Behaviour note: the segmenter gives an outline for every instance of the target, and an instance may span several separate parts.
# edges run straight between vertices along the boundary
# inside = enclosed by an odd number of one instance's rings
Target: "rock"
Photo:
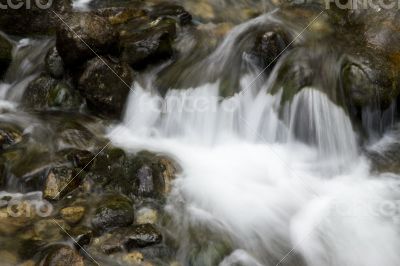
[[[343,86],[345,93],[350,101],[350,105],[360,108],[369,106],[383,110],[389,107],[399,94],[400,92],[400,87],[398,75],[399,73],[398,68],[394,65],[381,54],[370,51],[365,51],[364,55],[350,57],[347,63],[343,67],[342,74]]]
[[[278,29],[273,30],[262,33],[256,38],[256,42],[250,54],[255,57],[257,62],[262,69],[266,68],[268,66],[270,71],[278,60],[278,58],[284,50],[289,42],[288,38],[284,32]]]
[[[8,68],[11,63],[12,59],[12,45],[6,38],[1,35],[0,36],[0,79],[4,75]]]
[[[154,19],[166,17],[176,17],[179,21],[181,25],[185,25],[189,24],[192,20],[192,17],[190,13],[186,11],[183,7],[178,5],[165,2],[156,5],[152,7],[148,15],[149,15],[150,18]]]
[[[39,240],[43,240],[48,242],[52,242],[61,240],[63,237],[65,230],[68,230],[68,225],[62,220],[56,219],[58,220],[54,219],[50,218],[52,219],[47,219],[41,220],[35,223],[34,226],[35,239]]]
[[[68,246],[62,246],[50,252],[44,260],[43,264],[39,264],[45,266],[63,266],[67,265],[72,266],[85,266],[84,261],[82,256],[72,248]]]
[[[175,22],[164,18],[163,20],[157,21],[153,27],[141,33],[132,36],[126,37],[121,41],[122,60],[130,64],[135,69],[142,69],[146,67],[166,60],[172,57],[174,52],[173,50],[172,41],[175,37],[176,31],[175,26]]]
[[[96,54],[101,55],[114,52],[118,39],[118,34],[107,20],[93,13],[72,13],[64,20],[66,24],[62,24],[57,31],[56,47],[65,64],[69,66],[76,66],[96,56]]]
[[[121,228],[111,231],[109,237],[101,244],[101,248],[104,253],[109,254],[119,252],[125,249],[129,251],[136,248],[142,248],[152,246],[161,243],[162,239],[162,235],[153,225],[149,224],[144,224],[126,228]]]
[[[137,251],[133,251],[123,256],[122,260],[126,263],[130,265],[139,265],[144,262],[144,259],[143,254]]]
[[[95,111],[112,118],[120,118],[128,95],[130,91],[130,87],[133,81],[133,73],[128,65],[114,62],[106,58],[94,58],[88,62],[84,71],[79,80],[79,89],[84,97],[86,98],[88,106],[91,110]]]
[[[47,75],[42,75],[37,78],[30,83],[28,87],[25,91],[23,95],[22,101],[25,106],[31,109],[46,109],[51,108],[74,109],[79,108],[82,101],[80,96],[67,82],[59,81]]]
[[[62,198],[67,194],[79,186],[81,179],[80,175],[78,175],[79,171],[65,167],[55,167],[50,170],[45,179],[45,182],[43,190],[43,198],[50,200],[58,200]]]
[[[9,204],[7,206],[0,209],[0,233],[3,235],[14,235],[17,231],[30,225],[34,222],[36,212],[32,205],[29,201],[23,201],[21,202],[17,202]]]
[[[60,210],[61,218],[69,224],[72,225],[76,224],[81,221],[83,217],[85,214],[85,207],[81,206],[74,206],[70,207],[66,207]]]
[[[8,34],[24,36],[39,35],[53,35],[58,24],[62,23],[58,15],[62,16],[66,12],[71,10],[71,0],[55,0],[53,1],[43,1],[17,2],[22,7],[18,8],[12,8],[2,9],[2,14],[0,17],[0,30]],[[6,0],[0,0],[3,5],[9,6]],[[36,3],[42,3],[44,7],[39,7]],[[30,8],[27,8],[28,3],[30,3]],[[50,6],[46,5],[50,3]]]
[[[141,224],[143,225],[139,225],[135,226],[130,234],[127,234],[127,237],[125,241],[124,240],[124,245],[127,250],[130,250],[136,248],[142,248],[150,246],[161,243],[162,239],[162,235],[161,234],[153,225],[149,224]]]
[[[68,230],[68,234],[74,238],[75,245],[77,249],[79,249],[86,245],[90,244],[91,240],[93,236],[93,233],[91,229],[87,227],[83,226],[78,226],[80,227],[76,227],[70,230]]]
[[[139,209],[136,213],[135,218],[135,224],[156,224],[158,220],[158,214],[157,210],[152,209],[144,207],[144,208]]]
[[[106,231],[115,228],[127,226],[132,224],[134,220],[133,204],[131,200],[121,195],[115,195],[111,194],[104,197],[99,203],[91,220],[91,223],[94,229],[98,231]]]
[[[18,143],[22,141],[22,133],[20,128],[19,128],[15,125],[8,123],[0,123],[0,150],[4,150],[6,148],[10,146]]]
[[[0,257],[2,261],[1,265],[4,266],[12,266],[17,265],[18,259],[17,255],[10,251],[4,250],[0,250]]]
[[[72,163],[73,161],[74,166],[80,168],[85,168],[85,170],[89,170],[91,165],[92,164],[95,157],[95,153],[94,155],[92,152],[84,150],[76,150],[74,149],[68,153],[67,157]]]
[[[164,197],[170,190],[170,186],[172,181],[175,177],[176,172],[176,168],[172,162],[172,161],[164,157],[156,156],[153,154],[145,152],[140,152],[137,156],[133,158],[132,164],[131,173],[135,175],[136,184],[135,185],[135,195],[142,197]]]
[[[60,79],[63,77],[64,71],[64,64],[62,59],[58,52],[56,47],[54,47],[50,49],[46,55],[45,62],[46,71],[54,78],[56,79]]]

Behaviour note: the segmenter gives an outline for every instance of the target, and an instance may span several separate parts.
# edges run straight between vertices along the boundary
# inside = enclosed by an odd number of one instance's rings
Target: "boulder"
[[[79,65],[96,56],[96,54],[101,55],[115,52],[117,41],[118,43],[118,34],[106,19],[93,13],[71,13],[64,19],[65,23],[61,24],[57,31],[56,47],[65,64],[68,66],[74,66]]]
[[[54,47],[50,49],[46,55],[45,62],[45,66],[46,70],[52,77],[56,79],[60,79],[63,77],[64,71],[64,65],[63,61],[56,48],[57,47]]]
[[[172,42],[176,35],[175,20],[163,19],[158,21],[153,22],[151,27],[138,34],[129,35],[124,37],[121,42],[122,60],[130,64],[135,69],[142,69],[148,66],[162,62],[172,57],[174,53]]]
[[[267,67],[267,65],[270,71],[277,62],[279,57],[283,52],[289,42],[289,39],[283,31],[278,29],[260,33],[256,38],[255,44],[249,54],[254,58],[256,63],[263,69]]]
[[[121,63],[115,62],[107,58],[103,57],[101,58],[94,58],[87,63],[84,71],[79,80],[79,89],[84,97],[86,98],[88,106],[91,110],[111,118],[120,118],[127,98],[129,94],[131,85],[133,81],[133,73],[128,65]]]
[[[82,103],[81,97],[77,91],[75,91],[69,83],[64,81],[59,81],[48,75],[41,75],[30,83],[24,93],[22,98],[22,102],[27,108],[32,109],[46,109],[50,108],[73,109],[77,109]]]
[[[7,9],[2,9],[0,19],[0,31],[14,35],[32,36],[30,35],[52,35],[56,30],[58,24],[63,23],[57,15],[63,16],[62,15],[71,10],[71,0],[36,1],[19,1],[21,2],[11,1],[13,3],[17,3],[22,6],[19,8],[13,8],[8,5],[6,0],[0,0],[0,3],[7,6]],[[43,6],[39,7],[36,2],[42,3]],[[26,7],[29,2],[31,5],[29,9]]]
[[[12,44],[6,38],[1,35],[0,36],[0,78],[4,75],[8,68],[11,63],[12,59]]]
[[[133,203],[130,199],[118,194],[110,194],[103,197],[97,206],[94,214],[91,219],[91,223],[94,229],[101,232],[110,230],[115,228],[127,226],[131,225],[133,223],[134,219]]]

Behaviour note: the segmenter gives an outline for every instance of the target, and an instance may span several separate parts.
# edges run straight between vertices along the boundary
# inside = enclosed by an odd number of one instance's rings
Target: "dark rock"
[[[133,80],[133,73],[128,65],[114,62],[106,58],[95,58],[88,62],[84,71],[79,80],[79,89],[84,97],[85,97],[89,108],[102,114],[114,118],[120,118],[122,112],[128,95],[130,91],[130,87]]]
[[[142,69],[150,65],[162,62],[172,57],[174,52],[173,50],[172,41],[175,37],[176,31],[175,26],[175,22],[167,19],[159,21],[157,25],[147,30],[140,34],[134,35],[124,38],[121,44],[122,56],[123,61],[127,62],[135,69]]]
[[[74,166],[80,168],[85,168],[85,170],[89,170],[95,156],[94,154],[88,151],[82,150],[73,150],[69,152],[67,156],[68,159],[73,162]]]
[[[22,101],[25,106],[31,109],[44,109],[51,108],[74,109],[79,108],[82,102],[80,95],[66,82],[62,81],[58,81],[51,77],[46,75],[42,75],[37,78],[30,83],[28,87],[25,91],[23,95]]]
[[[64,71],[64,65],[63,61],[56,48],[57,47],[52,47],[48,52],[45,59],[45,64],[46,70],[52,77],[56,79],[60,79],[63,77]]]
[[[21,8],[9,8],[1,10],[0,23],[0,30],[6,33],[14,35],[52,35],[55,31],[58,24],[62,23],[60,19],[56,15],[62,15],[66,12],[71,10],[71,0],[56,0],[52,1],[39,1],[46,7],[40,8],[35,1],[27,2],[23,1],[19,2],[11,2],[20,4],[22,4]],[[0,3],[7,6],[7,0],[0,0]],[[31,8],[27,9],[27,3],[31,3]],[[50,7],[46,5],[50,3]]]
[[[134,217],[133,204],[131,200],[121,195],[107,195],[100,201],[91,220],[91,223],[94,229],[98,231],[104,231],[109,230],[115,228],[127,226],[133,224]]]
[[[104,253],[109,254],[126,250],[130,251],[130,250],[138,248],[142,248],[152,246],[161,243],[162,239],[162,235],[153,225],[149,224],[144,224],[126,228],[121,228],[114,230],[110,232],[110,237],[101,244],[101,248]]]
[[[80,227],[76,227],[68,231],[68,234],[74,238],[75,245],[77,249],[79,249],[86,245],[90,244],[91,240],[93,236],[93,233],[91,229],[84,226],[78,226]]]
[[[288,38],[285,33],[280,30],[273,30],[261,34],[256,38],[256,42],[251,52],[251,55],[255,56],[260,65],[263,69],[267,67],[271,70],[277,62],[279,57],[286,47],[288,43]]]
[[[1,35],[0,36],[0,78],[4,75],[8,68],[12,60],[12,45],[6,38]]]
[[[45,266],[63,266],[67,265],[72,266],[85,266],[84,262],[83,257],[80,256],[79,253],[72,248],[68,246],[64,246],[56,248],[54,250],[50,251],[50,252],[44,260],[42,265]]]
[[[73,66],[78,65],[94,57],[98,54],[100,55],[114,52],[118,39],[118,34],[107,20],[93,13],[71,13],[65,20],[66,25],[62,24],[57,31],[56,47],[65,64],[69,66]]]
[[[351,57],[343,67],[342,73],[343,87],[346,95],[347,95],[351,105],[360,108],[371,106],[383,110],[389,107],[392,102],[396,99],[400,92],[400,87],[398,75],[399,73],[396,66],[388,60],[381,54],[371,52],[366,52],[361,56]]]
[[[141,224],[143,225],[138,225],[134,227],[131,233],[127,235],[124,245],[127,250],[130,250],[136,248],[142,248],[150,246],[161,243],[162,239],[162,236],[160,232],[151,224]]]
[[[58,200],[62,198],[67,194],[73,190],[78,187],[81,181],[81,176],[79,175],[79,171],[65,167],[55,167],[50,170],[45,179],[45,182],[43,190],[43,197],[49,200]]]

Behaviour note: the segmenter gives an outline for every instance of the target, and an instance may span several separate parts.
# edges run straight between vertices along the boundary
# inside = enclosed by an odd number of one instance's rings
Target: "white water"
[[[125,118],[122,124],[112,130],[109,135],[115,144],[132,151],[146,149],[169,154],[176,159],[183,169],[169,198],[167,209],[173,216],[172,230],[179,244],[178,259],[185,265],[238,265],[268,265],[355,266],[400,265],[400,246],[399,227],[400,209],[397,177],[390,175],[374,176],[370,174],[369,163],[359,152],[356,134],[345,111],[331,102],[327,96],[317,88],[304,88],[291,102],[280,108],[281,102],[280,94],[270,95],[268,81],[264,87],[249,88],[255,76],[246,74],[241,79],[241,93],[226,99],[218,98],[219,84],[205,84],[199,87],[185,90],[170,90],[164,98],[155,93],[151,87],[144,88],[135,83],[127,104]],[[233,248],[217,261],[212,259],[220,253],[214,244],[225,241]],[[200,231],[197,236],[190,232],[204,229],[210,230],[204,236]]]
[[[243,260],[244,265],[276,265],[291,249],[302,256],[309,265],[400,265],[400,241],[397,228],[397,206],[394,214],[384,208],[397,203],[395,195],[396,181],[389,178],[370,176],[367,161],[358,154],[355,136],[348,118],[342,109],[336,106],[322,93],[312,88],[306,89],[286,108],[290,118],[286,121],[279,119],[276,109],[280,100],[278,96],[267,95],[263,89],[259,94],[246,93],[219,102],[217,95],[217,84],[208,84],[201,87],[184,91],[171,90],[167,95],[165,101],[136,84],[128,101],[125,122],[109,134],[116,144],[132,150],[146,149],[167,153],[177,158],[183,170],[170,199],[169,211],[175,215],[177,227],[183,230],[177,234],[182,238],[189,233],[185,229],[204,223],[211,228],[221,228],[231,238],[236,251],[224,260],[223,265],[232,265],[234,261]],[[297,122],[317,138],[314,145],[307,145],[296,140],[293,130]],[[182,241],[180,260],[187,262],[191,244]],[[246,86],[250,79],[244,78],[243,82]],[[282,264],[291,259],[286,257]]]

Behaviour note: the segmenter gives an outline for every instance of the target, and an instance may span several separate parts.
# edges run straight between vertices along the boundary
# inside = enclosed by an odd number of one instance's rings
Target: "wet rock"
[[[68,234],[73,237],[75,241],[74,240],[77,249],[79,249],[84,246],[90,244],[93,234],[92,230],[90,228],[83,226],[79,226],[81,227],[76,227],[70,230],[68,230]]]
[[[123,256],[122,260],[126,263],[130,265],[139,265],[144,262],[144,259],[143,254],[137,251],[133,251]]]
[[[137,19],[146,16],[146,11],[142,9],[138,8],[120,7],[112,7],[108,8],[103,8],[96,11],[96,15],[97,14],[108,19],[109,22],[114,26],[118,26],[122,25],[123,26],[122,28],[118,27],[116,28],[120,31],[123,29],[127,30],[123,25],[127,25],[129,21]]]
[[[173,53],[174,53],[172,43],[176,33],[175,22],[166,19],[164,20],[157,21],[157,25],[150,29],[143,32],[143,33],[124,38],[121,44],[122,56],[123,61],[127,62],[135,69],[142,69],[150,65],[162,62],[172,57]]]
[[[0,36],[0,78],[4,75],[8,68],[12,60],[12,45],[6,38],[1,35]]]
[[[126,64],[114,62],[106,58],[95,58],[88,62],[84,71],[79,80],[79,89],[84,97],[86,98],[88,106],[91,110],[95,111],[112,118],[120,118],[123,108],[130,90],[131,83],[133,82],[133,73],[130,68]],[[113,71],[109,71],[111,67]]]
[[[144,208],[139,209],[136,213],[135,218],[135,224],[156,224],[158,220],[158,214],[157,210],[144,207]]]
[[[43,191],[43,198],[50,200],[58,200],[62,198],[67,194],[73,190],[78,187],[81,181],[81,176],[79,175],[79,171],[65,167],[56,167],[52,168],[46,176]]]
[[[58,24],[62,23],[60,19],[57,15],[61,16],[71,9],[71,0],[38,1],[26,2],[11,2],[19,5],[19,8],[12,8],[7,2],[7,0],[0,0],[1,4],[8,6],[8,9],[2,9],[0,19],[0,30],[8,34],[25,36],[26,35],[52,35],[55,31]],[[30,8],[27,8],[28,3],[30,3]],[[40,7],[37,3],[41,3]]]
[[[18,259],[17,255],[12,252],[5,250],[0,250],[0,257],[2,261],[2,266],[12,266],[17,265]]]
[[[63,266],[67,265],[72,266],[85,266],[84,262],[83,257],[79,255],[79,253],[72,248],[68,246],[63,246],[58,248],[57,248],[49,253],[41,265],[48,266]]]
[[[126,228],[121,228],[110,232],[110,237],[104,241],[101,245],[101,249],[107,254],[119,252],[125,249],[129,251],[136,248],[142,248],[152,246],[161,243],[162,239],[162,235],[153,225],[149,224],[144,224]]]
[[[68,225],[62,220],[49,218],[51,219],[47,219],[41,220],[35,223],[34,226],[35,239],[40,240],[51,242],[62,240],[65,230],[68,230]]]
[[[72,88],[70,84],[62,81],[58,81],[51,77],[46,75],[42,75],[37,78],[30,83],[28,87],[25,91],[23,95],[22,101],[25,106],[32,109],[62,108],[63,109],[74,109],[79,108],[82,102],[80,95]]]
[[[61,218],[69,224],[72,225],[79,223],[82,219],[85,214],[86,209],[82,206],[74,206],[70,207],[66,207],[60,210],[60,212]]]
[[[100,55],[114,52],[118,38],[118,34],[107,20],[93,13],[71,13],[65,20],[65,24],[62,24],[57,31],[56,47],[60,55],[63,59],[66,65],[71,66],[79,65],[87,60],[96,56],[96,53]]]
[[[62,59],[58,52],[56,47],[52,47],[48,52],[45,59],[45,64],[46,70],[52,77],[56,79],[60,79],[63,77],[64,71],[64,64]]]
[[[92,152],[84,150],[78,150],[74,149],[69,152],[68,153],[67,157],[72,163],[73,161],[74,166],[80,168],[84,168],[87,170],[89,170],[95,156]]]
[[[91,220],[91,223],[94,229],[98,231],[104,231],[109,230],[115,228],[127,226],[132,224],[134,220],[133,204],[131,200],[121,195],[107,195],[100,201]]]
[[[189,12],[188,12],[181,6],[174,4],[168,3],[164,2],[166,3],[161,3],[157,5],[153,6],[149,13],[149,17],[153,19],[155,19],[165,17],[177,17],[181,25],[185,25],[190,23],[192,19],[192,17]]]
[[[250,54],[255,57],[257,62],[263,69],[267,67],[271,70],[277,62],[279,57],[286,47],[288,43],[288,38],[285,33],[280,30],[272,30],[267,32],[262,33],[256,38],[256,42]]]
[[[385,57],[376,53],[370,52],[366,52],[363,56],[351,57],[348,63],[344,65],[342,73],[343,86],[344,90],[350,101],[350,105],[360,108],[371,106],[383,110],[389,107],[392,102],[396,99],[400,92],[400,88],[397,67],[390,63],[390,61],[385,59]]]
[[[18,143],[22,141],[22,133],[20,128],[19,128],[15,125],[8,123],[0,123],[0,149],[2,150],[10,146]]]
[[[3,235],[10,235],[14,234],[18,231],[30,225],[34,222],[35,215],[35,211],[32,205],[27,200],[22,202],[16,202],[8,205],[0,209],[0,233]]]
[[[161,234],[153,225],[149,224],[141,224],[143,225],[139,225],[135,226],[130,234],[128,234],[124,244],[125,248],[129,250],[136,248],[142,248],[150,246],[161,243],[162,239],[162,235]]]

